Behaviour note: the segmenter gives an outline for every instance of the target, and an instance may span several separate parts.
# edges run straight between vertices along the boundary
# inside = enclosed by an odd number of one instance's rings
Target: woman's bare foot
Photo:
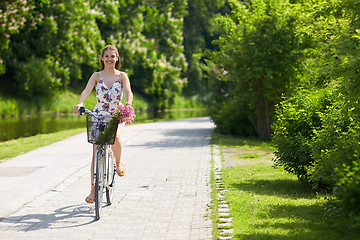
[[[91,187],[91,191],[89,195],[86,197],[85,201],[88,203],[93,203],[95,199],[95,185],[92,185]]]
[[[115,164],[118,165],[116,167],[116,171],[118,175],[118,176],[123,177],[125,174],[125,169],[122,163],[121,162],[119,167],[119,164]]]

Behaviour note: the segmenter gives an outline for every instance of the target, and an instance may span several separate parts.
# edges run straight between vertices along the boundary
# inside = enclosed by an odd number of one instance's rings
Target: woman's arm
[[[78,114],[79,108],[83,106],[83,104],[87,98],[90,94],[92,90],[96,84],[98,76],[98,74],[97,73],[93,73],[88,82],[85,88],[82,92],[80,96],[78,104],[75,106],[74,107],[74,114]]]
[[[130,104],[131,106],[133,99],[133,95],[130,84],[130,81],[126,73],[121,74],[123,75],[122,81],[125,95],[126,97],[126,104]]]

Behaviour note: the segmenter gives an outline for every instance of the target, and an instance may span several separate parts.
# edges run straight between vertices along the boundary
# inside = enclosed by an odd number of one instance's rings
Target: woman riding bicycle
[[[126,73],[119,71],[121,66],[119,54],[117,48],[111,45],[107,45],[102,51],[101,60],[100,58],[101,71],[93,73],[88,82],[85,88],[82,92],[78,103],[74,108],[74,114],[78,114],[80,106],[81,108],[84,102],[90,94],[95,86],[96,90],[96,97],[98,101],[93,112],[98,115],[110,115],[116,107],[116,104],[121,102],[124,91],[126,98],[126,104],[131,106],[133,99],[133,93],[132,93],[129,79]],[[117,131],[114,145],[111,146],[116,160],[116,171],[119,176],[125,176],[125,169],[121,162],[121,143],[120,136],[125,125],[125,123],[120,123]],[[93,149],[93,154],[91,168],[91,193],[86,197],[85,201],[89,203],[94,202],[95,194],[95,188],[92,175],[94,171],[94,162],[96,147],[94,144]]]

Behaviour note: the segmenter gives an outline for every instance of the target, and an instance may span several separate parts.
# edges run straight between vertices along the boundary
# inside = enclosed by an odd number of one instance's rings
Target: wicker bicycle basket
[[[87,115],[86,120],[87,118],[87,134],[88,142],[93,144],[100,145],[110,144],[110,145],[114,144],[116,133],[116,128],[115,131],[108,132],[110,130],[106,127],[108,127],[110,122],[110,116],[98,116],[100,117],[95,116]]]

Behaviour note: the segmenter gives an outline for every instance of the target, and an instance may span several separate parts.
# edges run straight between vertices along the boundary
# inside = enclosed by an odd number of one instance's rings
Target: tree
[[[187,13],[184,19],[184,27],[183,31],[184,43],[184,52],[188,65],[186,75],[188,82],[183,92],[188,95],[208,95],[207,80],[202,71],[201,66],[201,60],[193,55],[202,53],[205,49],[214,50],[215,46],[211,42],[218,37],[215,26],[214,21],[213,21],[216,16],[224,7],[224,0],[198,0],[196,1],[188,1]]]
[[[5,73],[5,66],[3,60],[3,51],[9,48],[9,44],[11,35],[19,32],[26,24],[30,22],[30,26],[33,26],[37,24],[41,21],[43,17],[38,11],[38,6],[41,6],[43,1],[37,1],[37,2],[30,0],[26,1],[14,0],[4,0],[0,2],[0,75]]]
[[[234,1],[229,1],[232,8],[232,15],[217,18],[222,33],[216,43],[220,50],[215,52],[209,52],[208,70],[213,71],[216,76],[213,81],[225,81],[223,88],[212,89],[218,95],[217,100],[231,99],[237,103],[235,108],[230,112],[243,112],[253,125],[261,139],[268,140],[272,133],[271,129],[274,113],[274,107],[281,99],[282,95],[289,92],[296,83],[296,74],[301,62],[302,36],[296,31],[298,13],[296,4],[291,4],[286,0],[279,1],[271,0],[262,1],[254,0],[251,4]],[[218,118],[214,119],[218,126],[222,124],[222,117],[217,114],[216,108],[213,113]],[[242,124],[235,120],[232,125]],[[218,110],[222,107],[215,106]]]
[[[83,77],[84,74],[83,69],[89,69],[85,66],[93,67],[92,72],[97,61],[97,55],[101,46],[101,37],[95,21],[96,15],[85,0],[69,0],[63,1],[58,0],[54,1],[34,1],[33,7],[38,15],[42,16],[41,20],[34,25],[32,18],[26,20],[22,29],[18,32],[11,35],[8,49],[1,53],[6,64],[6,77],[13,82],[12,88],[16,89],[23,97],[35,102],[39,109],[60,89],[66,89],[71,82],[79,82]]]
[[[153,109],[164,109],[170,107],[176,94],[180,93],[186,81],[182,73],[186,70],[186,61],[183,51],[182,27],[186,4],[185,0],[149,1],[145,2],[141,0],[134,1],[126,0],[120,1],[99,1],[95,6],[104,13],[98,23],[100,30],[105,41],[118,47],[123,63],[123,67],[129,74],[134,90],[148,97],[153,104]]]
[[[39,109],[45,103],[60,90],[83,88],[91,73],[98,69],[99,52],[105,44],[112,44],[118,47],[122,59],[123,69],[129,74],[134,90],[139,93],[146,96],[153,105],[153,109],[165,109],[170,107],[173,102],[175,95],[180,93],[186,83],[187,62],[184,54],[183,37],[183,21],[186,14],[187,1],[183,0],[150,1],[138,0],[108,0],[104,1],[96,0],[21,0],[11,1],[5,0],[0,3],[0,80],[4,87],[11,89],[13,96],[20,96],[29,100],[34,100]]]

